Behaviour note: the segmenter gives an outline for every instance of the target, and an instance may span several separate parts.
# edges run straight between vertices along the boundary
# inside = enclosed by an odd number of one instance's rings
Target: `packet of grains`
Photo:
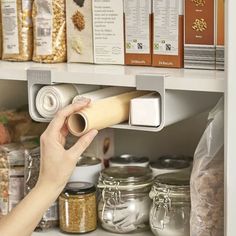
[[[35,0],[33,6],[33,14],[34,36],[34,46],[33,61],[47,63],[51,63],[62,62],[66,61],[66,21],[65,4],[65,0]]]
[[[2,59],[12,61],[28,61],[32,59],[33,46],[32,45],[33,40],[32,17],[32,4],[33,0],[1,0],[1,19],[2,25],[1,23],[2,29]]]
[[[38,180],[40,168],[40,149],[38,146],[38,148],[31,150],[26,150],[25,153],[25,173],[24,178],[25,176],[24,186],[24,191],[26,196],[35,186]],[[36,229],[37,230],[45,230],[58,226],[59,222],[58,209],[58,201],[54,202],[52,206],[46,211]]]
[[[194,156],[194,162],[191,180],[191,199],[192,203],[191,220],[190,224],[191,228],[191,236],[204,236],[208,235],[219,236],[224,236],[224,114],[223,99],[221,99],[215,108],[209,113],[209,123],[199,143]]]

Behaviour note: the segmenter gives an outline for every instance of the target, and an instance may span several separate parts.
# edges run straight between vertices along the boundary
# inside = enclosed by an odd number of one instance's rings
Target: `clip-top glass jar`
[[[190,178],[189,174],[183,173],[175,173],[165,174],[155,177],[154,184],[150,193],[150,198],[154,201],[150,212],[150,225],[153,233],[157,236],[190,236],[190,212],[191,208],[190,197]]]
[[[72,233],[85,233],[93,231],[97,228],[97,219],[96,190],[94,185],[90,183],[84,182],[72,182],[68,183],[61,195],[60,194],[59,201],[60,228],[63,232]]]
[[[109,231],[117,233],[130,233],[145,230],[149,228],[149,214],[151,202],[149,195],[152,183],[152,173],[150,169],[142,167],[112,167],[102,171],[99,180],[98,188],[102,190],[102,196],[99,202],[98,209],[98,215],[103,228]]]

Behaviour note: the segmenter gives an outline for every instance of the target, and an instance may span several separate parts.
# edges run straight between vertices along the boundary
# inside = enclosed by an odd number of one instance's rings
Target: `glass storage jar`
[[[59,198],[59,210],[60,228],[63,232],[72,233],[85,233],[93,231],[97,228],[97,213],[96,190],[94,185],[90,183],[84,182],[72,182],[67,184],[67,185],[62,193]]]
[[[154,201],[152,207],[150,211],[150,225],[153,233],[157,236],[190,236],[190,212],[191,208],[190,197],[190,178],[189,174],[183,173],[174,173],[164,174],[156,177],[150,194],[150,198]]]
[[[100,200],[98,206],[98,216],[103,228],[111,232],[120,233],[128,233],[146,230],[149,226],[149,214],[151,202],[149,195],[152,183],[152,173],[150,169],[143,167],[112,167],[102,171],[99,179],[98,188],[102,191]]]

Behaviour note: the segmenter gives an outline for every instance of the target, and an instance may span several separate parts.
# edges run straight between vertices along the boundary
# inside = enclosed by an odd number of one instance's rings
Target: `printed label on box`
[[[154,23],[154,54],[159,55],[171,55],[178,56],[179,52],[179,13],[180,5],[179,7],[180,1],[178,0],[155,0],[153,1]]]
[[[67,34],[67,53],[68,61],[71,62],[94,63],[93,42],[93,29],[92,8],[92,4],[93,0],[78,1],[66,0]]]
[[[102,64],[124,64],[124,29],[123,4],[123,0],[94,0],[93,5],[93,18],[94,40],[94,59],[95,63]]]
[[[224,0],[218,0],[217,3],[217,45],[219,45],[223,46],[224,44],[224,25],[225,21],[224,10],[225,9],[224,4],[225,4]]]
[[[46,55],[50,55],[53,53],[52,50],[52,27],[53,21],[52,17],[53,13],[52,4],[52,0],[36,0],[35,4],[36,4],[37,9],[36,24],[36,47],[37,53],[35,54],[42,56]]]
[[[185,0],[185,44],[195,44],[204,46],[205,45],[215,45],[215,37],[214,33],[215,29],[214,25],[215,23],[215,0],[202,1],[200,2],[194,0],[194,1]]]
[[[1,2],[2,20],[3,40],[3,50],[5,54],[19,54],[19,42],[18,27],[17,4],[16,0],[2,0]]]
[[[130,53],[135,54],[135,53],[142,54],[149,54],[150,52],[150,23],[151,5],[151,1],[149,0],[127,0],[125,1],[124,2],[125,22],[126,42],[126,53]]]

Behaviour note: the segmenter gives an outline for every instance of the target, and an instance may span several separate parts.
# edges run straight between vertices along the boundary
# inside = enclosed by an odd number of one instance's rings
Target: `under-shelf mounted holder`
[[[46,119],[39,114],[36,108],[35,102],[38,91],[44,86],[47,85],[51,85],[53,84],[52,79],[52,74],[51,70],[40,68],[31,68],[27,70],[28,92],[28,99],[29,109],[29,113],[32,119],[38,122],[50,122],[50,120],[48,119]]]
[[[126,129],[131,130],[147,131],[152,132],[157,132],[161,130],[165,127],[191,117],[195,115],[205,111],[214,106],[217,101],[221,95],[220,93],[212,93],[195,91],[168,90],[165,85],[165,81],[169,74],[140,74],[136,76],[136,85],[133,86],[138,90],[146,91],[155,92],[159,93],[161,100],[161,123],[159,127],[133,126],[127,123],[112,126],[112,128]],[[27,70],[28,90],[29,108],[29,112],[33,120],[40,122],[50,122],[50,121],[40,116],[40,115],[37,111],[35,103],[37,93],[43,86],[48,85],[55,84],[54,81],[58,81],[54,77],[53,69],[39,68],[34,67]],[[80,83],[80,79],[78,75],[78,84],[83,84],[85,83]],[[107,86],[112,86],[108,82]],[[88,84],[92,85],[90,80]]]
[[[138,126],[133,126],[129,124],[120,124],[113,126],[113,128],[133,130],[141,131],[156,132],[161,131],[165,127],[170,125],[181,121],[208,110],[214,106],[222,94],[218,93],[211,93],[195,91],[170,90],[166,89],[165,82],[166,78],[170,76],[167,74],[141,74],[136,76],[136,89],[146,91],[155,92],[159,93],[161,102],[161,122],[160,126],[156,127]]]

